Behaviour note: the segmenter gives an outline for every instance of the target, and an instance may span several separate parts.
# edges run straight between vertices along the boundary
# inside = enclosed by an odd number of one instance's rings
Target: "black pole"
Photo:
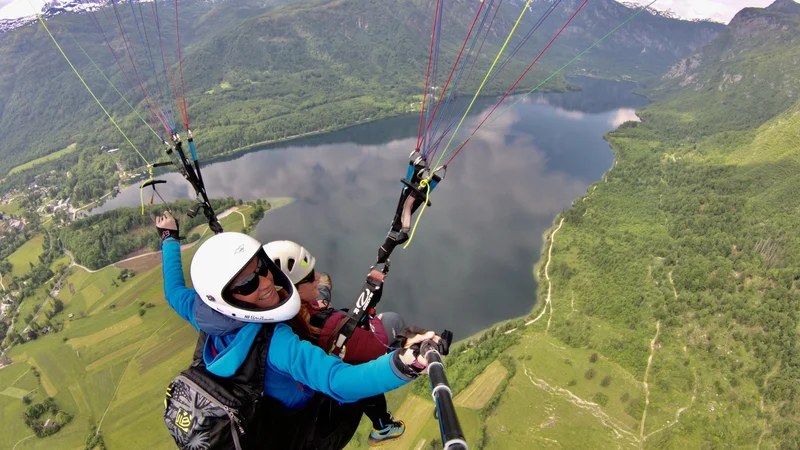
[[[462,431],[452,400],[452,395],[437,344],[432,341],[426,341],[421,346],[420,351],[425,357],[428,363],[428,371],[433,397],[436,404],[443,446],[444,450],[469,450]]]

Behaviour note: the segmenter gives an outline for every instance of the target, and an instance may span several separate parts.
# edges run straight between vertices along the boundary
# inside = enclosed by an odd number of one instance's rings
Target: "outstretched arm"
[[[165,296],[170,306],[185,320],[189,321],[195,328],[199,330],[194,318],[194,305],[196,293],[193,289],[187,287],[185,281],[181,262],[180,247],[180,242],[170,236],[162,242],[162,265]]]
[[[275,328],[268,354],[268,367],[274,370],[285,374],[316,391],[324,393],[341,402],[354,402],[360,399],[384,393],[400,387],[414,378],[401,371],[398,360],[394,352],[364,364],[352,366],[343,362],[336,357],[327,355],[323,350],[306,341],[301,341],[287,325],[279,324]]]

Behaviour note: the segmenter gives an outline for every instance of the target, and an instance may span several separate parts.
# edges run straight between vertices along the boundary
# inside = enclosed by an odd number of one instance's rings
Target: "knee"
[[[405,328],[406,328],[406,324],[402,317],[398,313],[394,312],[385,312],[381,314],[381,321],[388,335],[390,342],[395,340],[398,333]]]

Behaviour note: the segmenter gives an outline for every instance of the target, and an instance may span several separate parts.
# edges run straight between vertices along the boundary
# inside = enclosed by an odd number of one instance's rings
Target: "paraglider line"
[[[421,144],[421,136],[423,128],[425,109],[425,104],[427,95],[431,64],[433,53],[433,48],[435,40],[435,36],[438,23],[438,13],[441,0],[437,0],[434,20],[434,24],[431,35],[431,41],[428,60],[425,83],[423,94],[422,107],[420,115],[420,120],[417,140],[416,149],[418,151]]]
[[[437,102],[433,110],[429,121],[426,126],[425,132],[422,137],[423,141],[431,127],[433,120],[440,105],[445,92],[446,92],[456,68],[459,64],[460,59],[472,33],[485,3],[482,1],[469,30],[465,38],[461,48],[448,77]]]
[[[506,92],[492,109],[475,129],[472,134],[474,135],[492,114],[502,103],[513,90],[530,70],[538,61],[560,35],[569,24],[577,15],[587,3],[589,0],[584,0],[580,6],[564,24],[537,56],[534,60]],[[461,144],[454,154],[453,154],[448,163],[459,153],[465,144]]]
[[[36,16],[60,52],[81,82],[114,125],[119,131],[132,148],[136,151],[146,164],[151,165],[137,148],[130,140],[114,119],[101,103],[94,93],[89,87],[67,56],[52,34],[39,13],[37,11]],[[32,10],[34,6],[31,4]]]
[[[525,94],[521,95],[519,99],[513,103],[490,121],[482,126],[472,134],[462,143],[460,147],[467,143],[479,130],[485,128],[503,115],[538,89],[548,81],[554,77],[602,42],[645,10],[658,1],[659,0],[654,0],[641,8],[627,19],[620,24],[572,59],[557,70]],[[448,161],[447,166],[453,160],[452,156]]]

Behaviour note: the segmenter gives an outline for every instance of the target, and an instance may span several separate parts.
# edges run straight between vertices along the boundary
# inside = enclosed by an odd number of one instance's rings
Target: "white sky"
[[[702,19],[709,18],[720,22],[727,23],[732,19],[737,12],[746,7],[766,7],[775,1],[773,0],[668,0],[658,0],[652,6],[659,10],[671,9],[680,16],[686,19]],[[635,0],[637,3],[644,4],[650,3],[644,0]]]
[[[710,18],[727,24],[737,12],[743,8],[749,6],[764,7],[770,5],[774,0],[657,0],[653,7],[660,10],[671,9],[686,19],[703,18]],[[34,10],[39,11],[46,0],[0,0],[0,19],[7,18],[13,18],[32,15]],[[645,4],[650,2],[643,0],[638,0],[638,3]]]
[[[0,19],[8,19],[32,15],[36,12],[40,12],[40,11],[46,0],[0,0]]]

